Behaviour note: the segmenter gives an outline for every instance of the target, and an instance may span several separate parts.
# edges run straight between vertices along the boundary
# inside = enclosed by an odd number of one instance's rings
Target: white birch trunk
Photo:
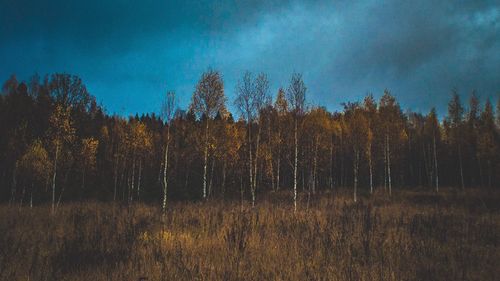
[[[260,139],[261,127],[259,123],[259,127],[257,135],[256,143],[256,147],[254,161],[254,167],[253,174],[254,180],[253,178],[252,197],[252,207],[256,206],[255,205],[256,194],[257,184],[257,180],[258,160],[258,156],[260,143]]]
[[[170,129],[168,124],[167,131],[167,140],[165,150],[164,160],[163,175],[163,197],[162,210],[164,211],[166,210],[167,198],[167,185],[168,183],[167,178],[168,160],[169,140],[169,133]]]
[[[203,199],[206,199],[207,197],[207,176],[208,148],[209,143],[208,145],[209,139],[208,141],[209,123],[208,116],[207,114],[206,127],[205,142],[204,161],[204,165],[203,184]]]
[[[278,148],[277,163],[277,167],[276,184],[276,190],[279,190],[280,188],[280,168],[281,150],[281,134],[279,129],[278,134]]]
[[[137,199],[139,202],[140,198],[140,192],[141,184],[142,168],[142,160],[140,157],[139,162],[139,169],[138,174],[137,191]]]
[[[135,154],[133,157],[132,171],[131,178],[131,185],[129,192],[129,202],[131,202],[133,198],[133,194],[135,185],[135,169],[136,163]]]

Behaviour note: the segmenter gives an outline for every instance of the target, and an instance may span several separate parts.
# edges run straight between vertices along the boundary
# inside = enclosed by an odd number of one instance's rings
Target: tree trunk
[[[257,185],[257,181],[258,161],[258,157],[260,142],[261,127],[259,123],[258,125],[258,129],[256,141],[256,147],[254,161],[254,168],[253,175],[254,179],[253,179],[252,198],[252,207],[256,206],[255,205],[255,201]]]
[[[163,197],[162,210],[166,212],[167,196],[167,187],[168,181],[167,177],[168,161],[169,140],[169,137],[170,125],[167,125],[167,139],[166,143],[164,159],[163,172]]]
[[[297,210],[297,175],[298,155],[298,144],[297,125],[297,117],[295,117],[294,136],[294,144],[295,148],[294,155],[294,212],[298,211]]]
[[[491,188],[492,186],[492,165],[491,160],[488,160],[488,187]]]
[[[357,202],[357,194],[358,176],[359,158],[359,151],[356,147],[356,149],[354,149],[354,158],[353,162],[354,186],[354,202]]]
[[[14,167],[12,177],[11,198],[10,196],[9,204],[11,204],[15,202],[15,196],[17,192],[17,171],[18,163],[16,160]]]
[[[20,206],[18,207],[22,208],[22,205],[24,200],[26,188],[26,184],[23,183],[22,186],[22,191],[21,193]]]
[[[462,158],[461,147],[460,143],[458,146],[459,158],[459,165],[460,173],[461,185],[463,191],[465,189],[463,173]]]
[[[477,157],[477,164],[479,172],[479,179],[480,187],[483,187],[484,186],[483,175],[483,169],[482,164],[481,157],[477,156],[476,159]]]
[[[213,156],[212,159],[210,174],[210,178],[208,188],[208,197],[211,197],[212,195],[212,187],[214,171],[215,160]]]
[[[345,184],[344,179],[345,170],[344,163],[344,141],[343,132],[341,132],[340,141],[340,158],[341,156],[340,163],[340,187],[344,187]]]
[[[334,143],[333,145],[334,139],[332,134],[331,138],[330,149],[330,159],[329,176],[329,185],[330,189],[333,189],[333,157],[334,149],[333,151]]]
[[[437,157],[436,142],[436,138],[434,134],[433,141],[434,162],[435,170],[435,182],[436,192],[439,192],[439,184],[438,167]]]
[[[279,128],[278,135],[278,148],[277,163],[277,167],[276,184],[276,190],[278,191],[280,188],[280,172],[281,148],[281,135],[280,130]]]
[[[241,173],[240,176],[240,205],[242,209],[243,206],[243,200],[244,196],[243,191],[243,173]]]
[[[57,169],[57,165],[59,149],[59,144],[56,144],[55,155],[53,168],[52,187],[52,204],[51,208],[52,210],[52,214],[56,213],[55,212],[55,199],[56,183]]]
[[[248,129],[247,133],[248,141],[247,146],[248,144],[249,162],[248,161],[249,169],[249,187],[253,197],[253,159],[252,152],[251,133],[251,120],[252,119],[248,118]]]
[[[387,142],[384,142],[384,191],[387,192]]]
[[[122,166],[120,179],[118,184],[121,189],[122,196],[121,200],[124,201],[125,201],[125,188],[123,187],[125,179],[126,169],[126,157],[125,159],[124,157]],[[127,177],[128,179],[128,176]],[[127,187],[128,189],[128,186]]]
[[[185,181],[184,188],[187,190],[189,182],[189,165],[186,165],[185,176]]]
[[[312,190],[313,196],[316,192],[317,174],[317,167],[318,149],[319,151],[318,144],[319,141],[320,140],[316,139],[315,149],[314,153],[313,166],[313,179]]]
[[[140,158],[139,161],[139,169],[138,174],[137,191],[137,199],[139,202],[140,198],[140,193],[142,173],[142,158]]]
[[[65,190],[66,185],[67,187],[66,181],[67,180],[63,181],[66,183],[64,184],[63,185],[61,191],[59,195],[59,197],[56,204],[56,211],[57,211],[59,206],[62,199],[63,194]]]
[[[203,184],[203,199],[206,199],[207,197],[207,172],[208,152],[209,140],[208,136],[209,132],[209,124],[208,115],[205,117],[207,118],[206,123],[205,143],[204,160],[204,165]]]
[[[433,180],[434,176],[432,175],[433,165],[431,165],[431,158],[430,153],[431,155],[430,147],[428,146],[426,147],[423,141],[422,144],[422,149],[424,160],[424,165],[426,173],[427,183],[428,185],[432,185]]]
[[[274,163],[272,140],[271,120],[271,118],[269,114],[268,123],[268,142],[270,155],[269,160],[270,158],[268,165],[270,166],[271,176],[271,189],[273,192],[276,191],[275,185],[274,168],[273,161]]]
[[[371,143],[368,148],[368,158],[369,172],[370,190],[370,194],[373,194],[373,169],[372,160]]]
[[[135,183],[135,169],[136,163],[135,154],[133,157],[131,180],[131,182],[129,192],[129,202],[132,202],[133,198],[133,195]]]
[[[227,162],[225,158],[224,157],[222,168],[222,178],[221,191],[223,199],[225,197],[226,179],[226,168]]]
[[[81,187],[82,195],[83,197],[85,186],[85,168],[86,167],[82,168],[82,183]]]
[[[390,149],[389,136],[387,133],[386,137],[387,147],[387,164],[388,178],[388,182],[389,194],[391,197],[392,193],[392,185],[391,170],[390,153]]]
[[[119,167],[118,157],[115,158],[114,176],[114,183],[113,198],[113,202],[117,201],[116,200],[117,191],[118,177],[118,165]]]
[[[414,185],[414,174],[413,161],[408,161],[409,166],[410,178],[409,184],[412,185]],[[408,133],[408,154],[411,160],[412,158],[413,160],[412,152],[411,137],[411,133]]]
[[[31,186],[30,195],[30,208],[34,207],[33,206],[33,195],[34,185],[32,182]]]

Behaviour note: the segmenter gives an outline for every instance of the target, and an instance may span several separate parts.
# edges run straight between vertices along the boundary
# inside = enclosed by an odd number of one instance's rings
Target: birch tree
[[[253,73],[246,71],[243,76],[242,79],[238,82],[236,92],[237,92],[237,96],[235,100],[235,104],[241,116],[247,122],[247,143],[248,155],[249,177],[249,181],[252,198],[252,206],[255,206],[255,201],[257,185],[257,172],[259,151],[261,130],[262,125],[260,121],[261,117],[261,111],[265,105],[270,103],[268,94],[269,84],[266,74],[259,74],[255,79],[252,74]],[[252,127],[255,120],[257,124],[257,132],[255,138],[255,153],[252,153],[253,140],[252,137]]]
[[[345,105],[345,112],[347,124],[347,135],[350,140],[351,145],[353,153],[353,196],[354,202],[357,202],[357,198],[358,180],[360,157],[367,146],[369,129],[368,122],[366,118],[364,113],[357,103],[349,103]]]
[[[330,145],[332,127],[330,121],[329,115],[325,108],[319,107],[315,107],[310,110],[304,119],[304,133],[308,136],[308,140],[310,144],[310,182],[310,191],[314,194],[316,193],[318,178],[318,171],[321,167],[320,161],[321,155],[328,154],[325,148],[326,148]]]
[[[209,69],[207,72],[203,73],[196,87],[191,100],[190,108],[199,118],[204,117],[205,119],[205,142],[203,168],[203,198],[206,199],[207,195],[207,172],[209,144],[209,123],[221,110],[225,109],[226,98],[224,94],[224,86],[222,78],[218,71]]]
[[[52,145],[53,151],[52,185],[52,213],[55,213],[56,191],[57,170],[58,166],[59,157],[61,150],[65,148],[65,146],[73,141],[75,131],[72,125],[70,114],[70,107],[63,107],[62,105],[58,104],[49,119],[50,126],[49,133],[49,138]]]
[[[170,140],[170,129],[174,116],[174,112],[176,105],[175,92],[171,91],[168,91],[165,96],[162,107],[161,112],[162,117],[166,128],[166,137],[164,146],[165,146],[164,150],[163,171],[163,193],[162,208],[164,212],[166,211],[167,199],[168,170],[168,156]]]
[[[281,181],[280,180],[281,163],[282,143],[283,143],[282,130],[283,124],[288,113],[288,103],[285,96],[285,92],[283,88],[279,88],[278,92],[274,106],[276,110],[277,114],[276,134],[277,134],[276,140],[278,152],[277,150],[277,162],[276,167],[277,171],[276,176],[276,190],[279,190]]]
[[[384,139],[384,145],[385,181],[386,179],[390,197],[392,194],[392,166],[391,161],[393,161],[392,157],[394,152],[398,147],[400,140],[404,136],[403,119],[403,114],[396,100],[387,89],[385,90],[380,102],[379,109]]]
[[[289,86],[287,90],[287,97],[289,106],[293,117],[294,123],[294,155],[293,178],[293,188],[294,210],[296,213],[297,209],[297,187],[298,165],[298,124],[300,120],[304,114],[305,109],[306,87],[302,79],[302,75],[298,73],[294,73],[291,78]]]
[[[373,184],[374,186],[373,179],[373,153],[372,148],[373,150],[374,133],[376,129],[378,116],[377,113],[377,105],[374,99],[372,94],[370,94],[365,97],[363,106],[368,123],[368,128],[367,137],[366,148],[365,152],[368,160],[370,189],[370,194],[373,194],[374,189]]]

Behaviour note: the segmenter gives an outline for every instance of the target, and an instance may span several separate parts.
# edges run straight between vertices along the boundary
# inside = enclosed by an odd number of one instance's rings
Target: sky
[[[389,89],[404,109],[425,113],[434,105],[440,113],[445,113],[452,89],[456,88],[466,102],[474,89],[484,102],[487,97],[495,101],[500,94],[500,3],[496,1],[441,1],[371,0],[349,1],[315,0],[311,1],[247,0],[208,0],[188,1],[118,0],[114,1],[92,0],[0,0],[0,79],[7,80],[12,73],[24,81],[34,74],[68,73],[80,76],[89,90],[106,109],[108,113],[125,115],[159,111],[162,100],[167,90],[175,90],[180,108],[187,108],[199,76],[209,68],[219,70],[223,76],[229,108],[234,110],[235,85],[245,71],[268,74],[271,93],[274,97],[280,86],[286,88],[293,72],[302,73],[307,89],[307,101],[312,106],[324,106],[331,110],[340,110],[342,102],[361,100],[368,92],[379,98],[385,89]]]

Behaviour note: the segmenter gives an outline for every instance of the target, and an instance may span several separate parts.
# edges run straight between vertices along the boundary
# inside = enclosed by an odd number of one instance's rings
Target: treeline
[[[177,108],[174,91],[166,93],[160,112],[127,118],[107,115],[88,91],[80,78],[66,74],[55,74],[41,78],[35,75],[28,81],[18,82],[14,75],[4,83],[0,97],[0,193],[2,201],[19,204],[35,204],[50,201],[54,209],[62,202],[82,200],[97,200],[126,202],[139,201],[157,202],[165,207],[170,200],[196,200],[213,197],[247,200],[255,204],[263,193],[281,190],[289,190],[296,209],[298,194],[311,196],[317,192],[345,187],[353,188],[354,201],[359,190],[369,194],[377,189],[385,190],[388,196],[396,189],[419,187],[434,188],[438,193],[441,186],[451,186],[460,189],[472,187],[497,187],[500,179],[500,101],[496,104],[497,116],[489,99],[482,105],[474,92],[466,109],[456,91],[452,91],[447,116],[439,119],[434,108],[427,114],[402,111],[394,96],[387,89],[378,102],[369,94],[362,102],[346,103],[342,112],[329,112],[323,107],[309,106],[306,101],[307,89],[300,74],[293,74],[288,86],[271,94],[267,75],[245,73],[237,84],[234,102],[225,97],[223,80],[219,72],[209,69],[201,77],[195,88],[189,108],[185,110]],[[234,116],[226,109],[229,102],[239,111]]]

